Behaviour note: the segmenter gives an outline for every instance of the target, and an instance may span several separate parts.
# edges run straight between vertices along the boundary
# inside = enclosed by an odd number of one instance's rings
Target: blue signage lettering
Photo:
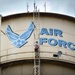
[[[54,29],[54,36],[60,35],[58,36],[62,37],[62,31],[57,29]]]
[[[47,38],[40,38],[40,45],[44,45],[42,44],[47,42]]]
[[[58,40],[58,41],[53,38],[48,38],[50,39],[44,38],[40,38],[40,45],[43,45],[43,43],[47,43],[47,41],[49,45],[54,46],[58,45],[60,47],[68,48],[72,50],[75,50],[74,46],[75,48],[75,44],[71,43],[73,42],[68,42],[68,43],[63,40]]]
[[[53,35],[53,29],[49,28],[49,34],[52,35]]]
[[[24,32],[20,35],[19,35],[15,33],[11,30],[10,26],[7,27],[5,32],[13,45],[16,47],[20,48],[28,42],[27,39],[29,39],[31,35],[34,30],[35,26],[32,21],[31,23],[26,31]],[[43,45],[43,43],[47,43],[52,46],[56,46],[57,45],[60,47],[68,48],[72,50],[75,50],[75,44],[71,42],[67,42],[63,40],[57,39],[59,40],[57,40],[53,38],[40,38],[40,45]],[[63,37],[62,33],[63,33],[61,30],[57,29],[48,28],[50,29],[48,31],[46,28],[42,28],[40,32],[40,35],[45,35],[43,34],[47,35],[51,35],[52,37],[52,35],[56,36]]]
[[[53,35],[54,32],[54,36],[58,36],[62,37],[62,31],[57,29],[56,30],[55,28],[53,33],[53,29],[50,28],[48,33],[48,30],[46,28],[42,28],[40,32],[40,35],[46,34],[47,35]]]
[[[67,48],[67,43],[66,42],[62,40],[58,40],[58,46],[61,47]]]
[[[47,43],[52,46],[54,46],[58,45],[60,47],[68,48],[72,50],[75,50],[75,44],[71,42],[67,42],[63,40],[59,40],[58,38],[58,42],[56,39],[52,38],[46,39],[48,38],[40,38],[40,45],[43,45],[43,43]],[[52,37],[52,35],[56,36],[63,37],[62,34],[64,32],[60,31],[62,30],[49,28],[49,32],[46,28],[42,28],[40,32],[40,35],[46,34],[47,35],[51,35]]]
[[[69,49],[74,50],[75,50],[75,47],[74,49],[75,45],[75,44],[71,43],[73,42],[68,42],[68,44],[67,44]]]
[[[49,35],[49,34],[46,28],[42,28],[40,34],[40,35],[44,35],[43,34]]]
[[[56,40],[52,38],[51,38],[49,39],[48,40],[48,44],[52,46],[56,46],[58,44],[57,40]]]

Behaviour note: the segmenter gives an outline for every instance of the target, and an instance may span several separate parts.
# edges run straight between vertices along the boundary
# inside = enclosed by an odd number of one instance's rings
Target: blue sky
[[[46,12],[50,12],[53,13],[51,12],[56,13],[58,13],[67,15],[75,17],[75,0],[5,0],[0,0],[0,14],[3,16],[5,16],[18,13],[22,13],[27,12],[27,2],[29,6],[29,9],[28,7],[29,12],[33,12],[34,5],[34,1],[36,2],[37,9],[39,9],[41,13],[42,12],[45,12],[45,10],[44,5],[46,1]]]

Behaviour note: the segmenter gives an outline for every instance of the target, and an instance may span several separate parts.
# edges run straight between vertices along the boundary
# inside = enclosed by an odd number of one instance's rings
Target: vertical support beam
[[[1,64],[1,18],[2,16],[0,14],[0,66]],[[1,65],[0,67],[0,75],[1,75]]]
[[[28,8],[29,10],[29,7],[28,2],[27,4],[27,12],[29,12]]]
[[[36,27],[34,31],[34,44],[37,40],[39,43],[39,37],[38,33],[39,29],[39,11],[35,11],[34,9],[33,16],[33,21]],[[38,51],[33,50],[35,51],[34,64],[34,75],[40,75],[40,52],[38,47]],[[35,4],[34,5],[35,7]],[[38,44],[38,46],[39,46],[39,45]]]
[[[44,5],[45,11],[46,13],[46,1]]]
[[[39,48],[35,49],[35,53],[34,66],[34,75],[40,75],[40,55]]]

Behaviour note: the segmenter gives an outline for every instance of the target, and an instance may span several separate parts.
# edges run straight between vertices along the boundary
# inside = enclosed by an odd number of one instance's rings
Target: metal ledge
[[[71,21],[75,23],[75,17],[73,17],[66,15],[54,13],[42,12],[40,12],[40,16],[43,17],[44,16],[45,17],[49,17],[60,18],[66,20]],[[31,16],[32,17],[33,16],[33,12],[28,12],[30,13],[22,13],[14,14],[2,17],[2,22],[6,20],[8,20],[14,18],[24,17],[28,17]]]
[[[75,62],[70,60],[62,59],[61,57],[57,58],[59,57],[42,57],[41,55],[40,59],[43,60],[41,59],[48,60],[53,60],[63,62],[74,64],[75,64]],[[28,60],[33,60],[34,59],[34,55],[33,57],[26,57],[16,58],[4,61],[1,62],[1,64],[2,64],[15,61]],[[30,52],[25,52],[15,53],[7,55],[1,56],[2,57],[6,57],[12,55],[21,54],[32,53],[30,54],[34,53],[35,55],[34,51]],[[55,54],[57,52],[51,52],[41,51],[40,54],[42,53],[46,53]],[[61,55],[69,56],[73,58],[75,58],[75,56],[70,55],[66,54],[68,55],[64,54],[63,54]]]

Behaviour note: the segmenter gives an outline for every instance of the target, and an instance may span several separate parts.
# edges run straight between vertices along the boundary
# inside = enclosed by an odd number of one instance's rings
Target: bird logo
[[[5,31],[5,32],[12,44],[13,45],[18,48],[20,48],[28,42],[27,40],[31,35],[34,30],[35,26],[33,22],[31,22],[28,27],[26,31],[20,35],[17,34],[13,32],[10,26],[8,25]]]

